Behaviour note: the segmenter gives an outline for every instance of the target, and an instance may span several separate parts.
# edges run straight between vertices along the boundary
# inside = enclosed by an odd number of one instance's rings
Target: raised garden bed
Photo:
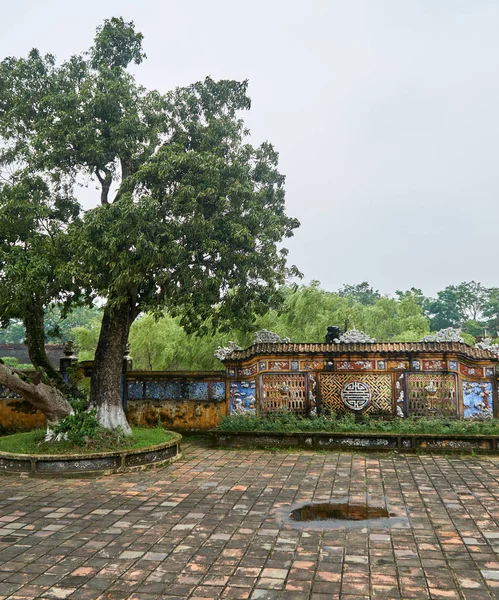
[[[430,453],[439,452],[477,453],[484,454],[499,454],[499,435],[469,435],[370,433],[288,432],[256,431],[232,431],[210,430],[210,442],[214,447],[235,448],[263,448],[267,447],[298,448],[313,450],[351,450],[400,451],[407,452],[426,451]]]
[[[0,451],[0,473],[11,473],[21,475],[57,476],[61,477],[91,475],[105,475],[140,470],[173,462],[181,457],[180,443],[182,438],[180,434],[172,432],[168,440],[159,444],[147,446],[140,448],[124,449],[102,452],[86,452],[66,454],[52,454],[16,453]]]

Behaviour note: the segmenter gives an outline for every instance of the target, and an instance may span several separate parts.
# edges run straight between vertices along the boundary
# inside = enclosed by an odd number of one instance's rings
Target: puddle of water
[[[376,507],[371,507],[366,504],[328,504],[309,504],[291,511],[289,518],[294,521],[312,521],[341,520],[356,521],[392,517],[396,516],[395,513],[389,513],[386,508]]]
[[[343,501],[331,503],[309,503],[292,506],[286,509],[281,509],[275,513],[277,521],[288,528],[306,530],[331,530],[343,528],[347,529],[366,528],[370,529],[397,528],[407,528],[409,524],[407,513],[402,510],[389,509],[382,506],[354,502]]]

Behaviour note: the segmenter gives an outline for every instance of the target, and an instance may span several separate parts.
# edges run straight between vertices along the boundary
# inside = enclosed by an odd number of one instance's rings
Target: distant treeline
[[[232,340],[244,347],[252,343],[254,332],[264,328],[288,337],[295,342],[323,342],[327,325],[336,325],[345,330],[356,328],[381,341],[417,341],[430,332],[450,327],[461,329],[467,342],[473,344],[477,338],[488,337],[497,338],[499,329],[499,288],[487,288],[473,281],[447,287],[434,298],[425,297],[421,290],[413,288],[406,291],[397,291],[394,297],[383,296],[366,282],[355,285],[346,285],[334,292],[323,290],[315,280],[312,284],[284,288],[284,301],[279,311],[270,311],[264,316],[256,319],[251,331],[233,330],[227,333],[210,333],[210,324],[206,323],[208,333],[204,335],[188,335],[175,319],[166,314],[158,319],[146,313],[133,324],[130,335],[131,354],[135,368],[151,370],[218,369],[222,364],[212,355],[217,348]],[[53,307],[46,313],[46,340],[53,343],[74,339],[78,347],[80,360],[92,358],[97,342],[102,312],[96,307],[79,307],[62,320],[58,307]],[[0,330],[0,343],[23,343],[24,330],[20,322],[12,322],[7,328]]]

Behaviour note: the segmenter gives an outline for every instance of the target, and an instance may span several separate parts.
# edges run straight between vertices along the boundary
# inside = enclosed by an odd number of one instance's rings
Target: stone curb
[[[180,445],[182,438],[181,434],[175,433],[171,439],[160,444],[143,448],[84,454],[73,454],[67,455],[55,454],[51,455],[37,454],[20,454],[4,452],[0,452],[0,473],[5,473],[29,476],[69,477],[93,475],[106,475],[141,470],[151,467],[172,463],[182,457]]]
[[[211,446],[226,448],[276,447],[291,448],[300,448],[312,450],[358,450],[391,451],[441,453],[457,452],[462,453],[499,454],[499,435],[456,435],[428,434],[364,433],[290,432],[258,432],[210,430]]]

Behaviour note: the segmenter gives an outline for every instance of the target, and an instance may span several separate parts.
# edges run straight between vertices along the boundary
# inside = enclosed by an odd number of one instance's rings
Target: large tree
[[[473,322],[478,323],[483,320],[485,310],[486,310],[491,291],[481,284],[474,281],[448,286],[443,290],[437,293],[437,298],[429,300],[426,304],[427,313],[430,317],[431,329],[434,331],[450,327],[456,328],[464,328],[467,323]]]
[[[59,281],[78,286],[81,295],[97,295],[106,300],[91,380],[91,403],[96,406],[102,426],[130,431],[120,404],[119,387],[122,360],[131,325],[143,310],[159,314],[166,308],[192,331],[209,318],[214,328],[233,322],[246,323],[280,300],[279,288],[291,272],[286,266],[286,250],[279,249],[280,241],[290,236],[299,223],[284,214],[284,178],[277,170],[277,154],[268,142],[253,148],[239,113],[250,108],[246,82],[205,80],[163,95],[140,87],[128,70],[129,64],[143,61],[142,38],[132,24],[113,18],[99,28],[90,52],[73,57],[58,67],[54,58],[32,50],[27,59],[5,59],[0,68],[0,130],[5,161],[23,162],[46,177],[62,181],[73,191],[76,180],[95,179],[99,186],[99,205],[65,222],[64,234],[71,256],[58,275]]]

